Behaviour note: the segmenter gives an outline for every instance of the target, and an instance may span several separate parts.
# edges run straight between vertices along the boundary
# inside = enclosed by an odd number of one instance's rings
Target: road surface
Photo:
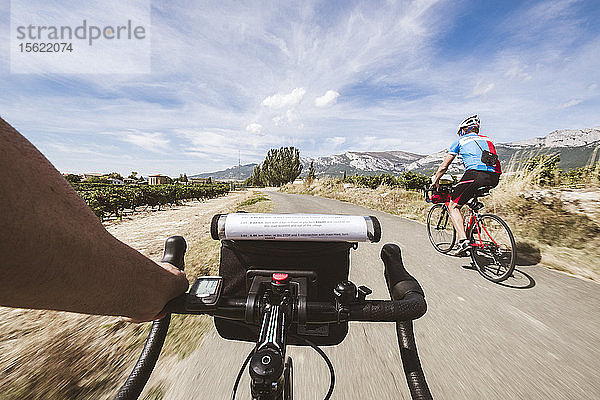
[[[374,291],[370,299],[389,298],[383,275],[383,264],[378,256],[384,243],[393,242],[402,247],[405,266],[419,281],[424,289],[428,305],[428,313],[414,324],[421,361],[431,390],[435,399],[600,399],[600,287],[596,284],[538,266],[517,266],[515,276],[502,285],[490,283],[469,267],[469,258],[455,258],[437,253],[429,243],[424,225],[400,217],[329,199],[269,192],[275,204],[274,212],[302,212],[373,215],[381,220],[383,235],[381,242],[376,244],[361,243],[358,250],[352,252],[350,279],[358,285],[366,285]],[[351,323],[347,339],[338,346],[324,348],[336,369],[336,385],[332,399],[410,399],[397,347],[394,323]],[[229,399],[236,374],[253,344],[221,340],[214,330],[207,334],[201,347],[172,371],[172,381],[164,400],[195,399]],[[296,400],[323,399],[328,387],[329,374],[322,360],[312,349],[291,347],[288,352],[294,359],[294,387]],[[249,375],[245,370],[237,399],[249,399]]]

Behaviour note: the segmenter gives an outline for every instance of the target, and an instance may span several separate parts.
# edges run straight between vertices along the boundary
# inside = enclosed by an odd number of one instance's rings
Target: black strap
[[[484,151],[480,145],[478,144],[476,138],[474,141],[478,147],[479,147],[482,152]],[[482,137],[479,135],[478,135],[478,136]]]

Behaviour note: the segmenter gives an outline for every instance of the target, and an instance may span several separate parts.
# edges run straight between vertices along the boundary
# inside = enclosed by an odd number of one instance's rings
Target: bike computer
[[[211,306],[216,304],[220,297],[222,289],[222,276],[203,276],[197,278],[192,286],[190,293],[194,295],[198,301],[202,302],[204,305]]]

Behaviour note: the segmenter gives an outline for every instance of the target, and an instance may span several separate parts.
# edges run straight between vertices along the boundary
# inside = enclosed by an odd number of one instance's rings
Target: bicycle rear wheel
[[[487,279],[493,282],[500,282],[505,280],[512,275],[515,267],[516,253],[516,247],[514,238],[510,229],[506,223],[498,216],[490,214],[485,214],[479,216],[475,224],[470,232],[471,248],[471,257],[480,274]]]
[[[434,205],[433,205],[428,214],[427,221],[427,228],[429,239],[436,250],[444,254],[449,252],[454,246],[456,239],[456,232],[453,225],[447,208],[445,204],[439,203]]]

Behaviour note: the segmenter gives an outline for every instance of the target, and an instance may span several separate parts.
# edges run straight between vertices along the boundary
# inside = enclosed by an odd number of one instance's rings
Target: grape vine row
[[[134,211],[139,207],[159,207],[169,205],[178,205],[184,200],[194,199],[199,200],[213,198],[229,192],[229,185],[222,183],[183,185],[125,185],[121,186],[99,183],[74,183],[72,185],[79,195],[101,220],[114,216],[121,218],[126,209]]]

